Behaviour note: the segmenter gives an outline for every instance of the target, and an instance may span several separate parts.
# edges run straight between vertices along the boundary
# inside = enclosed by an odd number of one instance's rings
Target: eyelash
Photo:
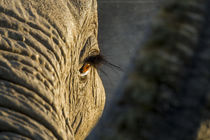
[[[89,63],[91,65],[96,68],[98,68],[107,61],[105,59],[103,56],[104,55],[98,54],[98,55],[94,55],[87,57],[84,61],[85,63]]]
[[[99,69],[99,67],[103,65],[107,65],[108,67],[112,67],[116,68],[121,71],[122,71],[120,67],[116,65],[111,63],[107,60],[106,61],[105,57],[100,53],[97,55],[88,56],[84,61],[84,64],[83,65],[80,69],[81,76],[83,76],[87,75],[88,71],[89,72],[86,68],[90,69],[88,68],[92,66],[95,67],[93,68]],[[101,71],[104,73],[105,73],[102,69]]]
[[[99,66],[103,64],[103,62],[105,62],[104,56],[103,58],[101,54],[99,54],[97,55],[88,56],[84,61],[84,62],[83,66],[80,68],[79,72],[80,70],[81,76],[84,76],[88,74],[86,73],[88,73],[91,66],[95,67],[97,70]]]

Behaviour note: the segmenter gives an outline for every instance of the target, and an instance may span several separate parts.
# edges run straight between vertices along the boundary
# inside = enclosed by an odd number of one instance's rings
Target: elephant
[[[82,140],[86,137],[97,122],[102,114],[105,103],[105,91],[99,75],[97,71],[98,65],[103,61],[97,40],[98,32],[97,0],[17,0],[13,1],[7,0],[1,0],[0,3],[0,96],[0,139],[38,139],[51,140],[55,139],[64,140]]]

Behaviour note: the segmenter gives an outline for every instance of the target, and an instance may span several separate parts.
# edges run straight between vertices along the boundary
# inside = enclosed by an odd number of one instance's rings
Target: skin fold
[[[104,107],[105,101],[105,92],[100,78],[95,67],[90,67],[90,72],[85,76],[81,76],[80,69],[84,64],[84,60],[89,56],[100,53],[97,40],[98,28],[97,5],[96,0],[19,0],[12,1],[7,0],[1,0],[0,3],[0,139],[50,139],[69,140],[73,139],[80,140],[84,139],[89,133],[100,117]]]

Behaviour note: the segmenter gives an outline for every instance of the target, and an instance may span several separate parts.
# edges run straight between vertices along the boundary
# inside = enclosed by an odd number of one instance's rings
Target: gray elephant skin
[[[100,51],[98,47],[97,37],[98,31],[97,0],[17,0],[13,1],[9,0],[0,0],[0,139],[41,139],[50,140],[57,139],[68,140],[75,139],[77,140],[85,138],[101,116],[105,102],[105,92],[100,78],[95,67],[90,66],[88,75],[82,76],[80,70],[84,65],[87,57],[99,55]]]

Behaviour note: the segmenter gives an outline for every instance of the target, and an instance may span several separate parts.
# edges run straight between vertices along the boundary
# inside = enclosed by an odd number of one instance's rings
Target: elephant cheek
[[[106,96],[105,95],[105,90],[101,80],[97,72],[96,71],[95,78],[96,76],[95,81],[95,85],[92,87],[94,88],[93,97],[95,101],[94,100],[94,104],[93,109],[96,111],[93,111],[93,112],[89,118],[90,120],[88,121],[92,122],[92,125],[89,126],[93,126],[89,129],[92,130],[92,129],[96,124],[100,118],[102,114],[104,109]]]
[[[96,84],[95,87],[92,88],[95,88],[95,94],[98,96],[94,97],[95,101],[95,106],[97,109],[97,115],[95,116],[99,116],[98,117],[96,121],[100,118],[103,112],[105,103],[105,98],[106,100],[105,95],[105,90],[102,82],[100,77],[99,76],[97,72],[96,73],[96,82],[95,80]]]
[[[98,93],[100,97],[96,100],[99,100],[97,102],[99,107],[99,111],[102,115],[103,109],[104,111],[105,99],[106,101],[105,90],[103,84],[99,76],[98,77],[97,79],[98,87],[96,90],[97,90],[96,93]]]
[[[103,112],[105,103],[105,91],[101,80],[97,72],[96,71],[93,77],[94,77],[94,81],[90,82],[87,87],[92,87],[87,89],[87,95],[86,105],[83,107],[86,108],[84,114],[83,121],[79,127],[78,131],[75,134],[75,139],[85,139],[90,132],[96,124],[101,116]]]

